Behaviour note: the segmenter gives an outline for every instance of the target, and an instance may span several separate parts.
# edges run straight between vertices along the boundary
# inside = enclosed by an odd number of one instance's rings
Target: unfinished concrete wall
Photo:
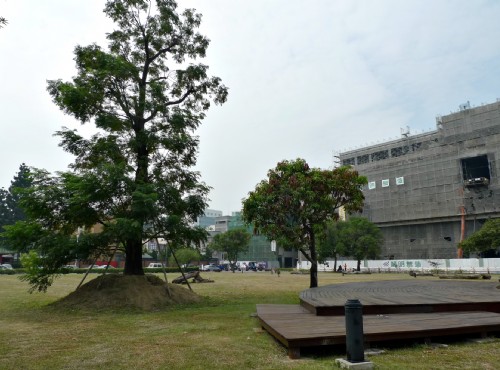
[[[366,200],[363,215],[382,228],[385,238],[382,257],[407,258],[453,258],[456,254],[457,245],[461,236],[461,220],[465,219],[465,236],[472,233],[477,221],[492,217],[500,217],[500,164],[498,160],[500,153],[500,103],[496,103],[465,110],[438,118],[436,130],[425,134],[407,136],[397,140],[340,154],[341,163],[353,165],[362,175],[367,176],[369,184],[364,190]]]

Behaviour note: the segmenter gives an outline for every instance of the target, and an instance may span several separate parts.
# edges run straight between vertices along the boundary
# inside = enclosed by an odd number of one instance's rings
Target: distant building
[[[213,230],[208,231],[211,235],[209,241],[217,234],[236,228],[245,228],[252,236],[247,253],[241,253],[238,257],[238,261],[243,261],[266,262],[269,267],[295,267],[297,260],[297,250],[287,251],[278,246],[274,252],[271,247],[271,243],[264,235],[255,235],[253,232],[253,227],[245,225],[241,218],[241,212],[232,212],[232,216],[224,216],[216,217]],[[227,256],[222,252],[216,251],[213,256],[221,261],[227,260]]]
[[[340,153],[339,157],[341,165],[351,165],[368,179],[368,185],[364,188],[365,202],[363,215],[379,226],[384,235],[383,258],[410,259],[457,258],[458,242],[478,230],[487,218],[500,217],[500,102],[471,108],[469,103],[461,105],[458,112],[437,118],[436,130],[412,136],[408,130],[403,131],[400,139]]]
[[[198,217],[197,224],[199,226],[205,228],[215,225],[215,220],[217,217],[221,217],[223,214],[223,212],[219,210],[207,209],[206,209],[203,216]]]

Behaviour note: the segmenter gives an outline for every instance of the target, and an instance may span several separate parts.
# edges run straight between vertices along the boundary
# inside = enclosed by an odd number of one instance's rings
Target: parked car
[[[161,268],[165,266],[161,263],[150,263],[147,268]]]
[[[2,268],[7,269],[13,269],[12,265],[7,263],[3,263],[5,264],[1,264],[0,266],[2,266]]]
[[[68,269],[78,269],[78,266],[74,265],[64,265],[63,268]]]
[[[258,262],[260,263],[254,262],[249,262],[246,267],[246,271],[262,271],[266,270],[266,263],[264,262]]]
[[[204,267],[204,271],[208,271],[221,272],[222,270],[219,266],[213,265],[209,265]]]

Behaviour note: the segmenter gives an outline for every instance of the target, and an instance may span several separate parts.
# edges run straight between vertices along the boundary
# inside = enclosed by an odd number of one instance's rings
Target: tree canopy
[[[97,133],[86,138],[75,130],[64,128],[56,134],[61,138],[60,146],[76,157],[71,170],[53,175],[43,170],[36,170],[30,175],[34,186],[22,194],[21,203],[30,219],[10,228],[6,235],[21,249],[36,249],[43,257],[41,275],[57,273],[60,265],[73,258],[93,256],[114,247],[125,252],[125,275],[143,275],[142,246],[144,242],[160,236],[175,247],[206,239],[206,231],[190,226],[205,209],[209,187],[200,181],[200,174],[190,169],[196,162],[198,139],[194,134],[212,103],[223,104],[227,98],[227,89],[218,77],[209,77],[207,66],[196,61],[204,56],[210,40],[198,32],[202,16],[190,8],[178,13],[176,1],[171,0],[107,0],[104,13],[115,22],[116,29],[107,35],[109,46],[106,50],[95,44],[75,47],[76,75],[71,81],[54,80],[48,81],[48,91],[59,109],[83,123],[93,122]],[[45,290],[47,286],[41,278],[40,290]],[[90,232],[97,224],[100,232]],[[80,226],[83,231],[76,237]]]
[[[334,258],[334,264],[333,269],[336,270],[337,268],[337,259],[338,255],[346,255],[342,244],[340,243],[339,238],[340,228],[345,224],[342,222],[332,221],[328,221],[321,233],[319,233],[318,242],[318,260],[323,262],[330,258]]]
[[[481,228],[477,231],[462,241],[459,245],[466,253],[475,253],[484,254],[490,252],[498,254],[500,246],[500,218],[487,220]]]
[[[234,272],[234,266],[238,260],[238,254],[241,253],[246,252],[248,249],[251,237],[251,234],[247,232],[244,228],[234,228],[236,229],[231,229],[223,233],[218,234],[214,236],[212,241],[209,245],[210,248],[217,251],[226,253],[233,272]]]
[[[332,252],[347,256],[354,257],[357,261],[357,270],[360,270],[361,259],[370,258],[374,259],[379,256],[383,239],[382,233],[378,227],[367,219],[363,217],[351,217],[346,221],[339,221],[335,227],[330,228],[329,242],[335,242],[335,246],[325,243],[326,249],[321,251],[322,255],[327,254],[329,249]]]
[[[201,257],[200,253],[195,249],[189,247],[185,247],[175,251],[175,256],[179,264],[183,265],[188,264],[192,262],[196,262],[200,261]]]
[[[256,232],[262,233],[270,240],[276,240],[281,246],[297,248],[311,263],[310,276],[310,287],[316,287],[318,283],[317,276],[317,266],[316,233],[323,228],[327,222],[338,218],[338,209],[343,206],[347,212],[362,211],[364,196],[360,188],[367,183],[366,178],[358,175],[357,171],[347,166],[336,168],[332,170],[324,170],[310,167],[303,158],[292,161],[283,161],[277,164],[276,168],[269,170],[267,179],[261,181],[243,202],[243,218],[245,222],[253,224]]]
[[[31,170],[23,163],[19,166],[19,170],[11,182],[11,184],[8,189],[0,188],[0,234],[4,231],[4,226],[11,225],[18,221],[25,220],[25,215],[19,203],[19,199],[20,197],[19,192],[23,189],[29,188],[31,186],[31,182],[29,176]],[[2,244],[6,241],[0,235],[0,244]]]

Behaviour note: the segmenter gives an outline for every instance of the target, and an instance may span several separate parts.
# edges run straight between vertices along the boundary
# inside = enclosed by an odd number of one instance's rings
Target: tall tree
[[[19,204],[20,197],[19,190],[28,188],[32,185],[29,177],[30,169],[23,163],[19,166],[19,170],[11,182],[11,184],[8,189],[0,188],[0,244],[5,240],[1,236],[1,234],[4,230],[4,226],[13,224],[18,221],[25,219],[25,215]]]
[[[196,61],[204,56],[210,40],[197,32],[202,17],[191,8],[177,13],[177,3],[172,0],[107,0],[104,13],[115,22],[117,28],[106,36],[110,44],[107,52],[96,44],[75,47],[77,74],[70,82],[54,80],[48,82],[48,90],[56,105],[63,111],[84,123],[93,122],[98,132],[89,139],[66,127],[57,133],[61,138],[61,146],[76,157],[70,171],[53,176],[42,170],[33,173],[34,186],[23,194],[23,205],[31,220],[8,231],[12,241],[19,241],[21,236],[28,238],[33,246],[45,255],[44,273],[56,273],[62,260],[78,253],[87,255],[104,250],[111,245],[122,246],[126,255],[124,273],[130,275],[142,275],[142,243],[153,238],[164,237],[172,246],[185,245],[206,239],[206,232],[190,225],[205,209],[209,187],[199,181],[199,173],[189,170],[196,162],[198,139],[194,134],[212,103],[222,104],[227,98],[227,89],[218,77],[208,77],[208,67]],[[95,234],[88,232],[95,223],[101,225],[102,232]],[[76,243],[75,231],[81,226],[86,227]],[[59,253],[51,247],[57,239]]]
[[[374,259],[379,256],[383,239],[380,229],[374,224],[367,219],[362,217],[352,217],[347,221],[340,221],[337,230],[337,235],[336,239],[340,249],[347,255],[353,257],[357,260],[357,271],[360,271],[361,264],[361,260],[365,258],[370,258]]]
[[[465,253],[476,253],[484,255],[498,256],[500,253],[500,218],[487,220],[481,228],[461,242],[459,245]]]
[[[316,234],[327,222],[338,218],[337,210],[343,206],[347,212],[361,211],[364,199],[361,187],[368,182],[365,177],[359,176],[357,172],[350,167],[340,167],[333,170],[323,170],[309,167],[305,160],[299,159],[293,161],[283,161],[277,164],[276,168],[268,171],[268,179],[261,181],[243,202],[243,218],[247,223],[251,223],[255,226],[255,230],[265,235],[270,240],[275,240],[281,245],[288,247],[294,247],[302,253],[311,264],[310,275],[310,287],[318,287],[317,271],[318,259],[316,245]]]
[[[215,235],[212,241],[209,245],[210,248],[217,251],[226,253],[233,273],[235,272],[234,267],[238,259],[238,254],[245,252],[248,250],[251,237],[251,234],[247,232],[244,228],[234,228],[236,229],[231,229],[223,233]]]

